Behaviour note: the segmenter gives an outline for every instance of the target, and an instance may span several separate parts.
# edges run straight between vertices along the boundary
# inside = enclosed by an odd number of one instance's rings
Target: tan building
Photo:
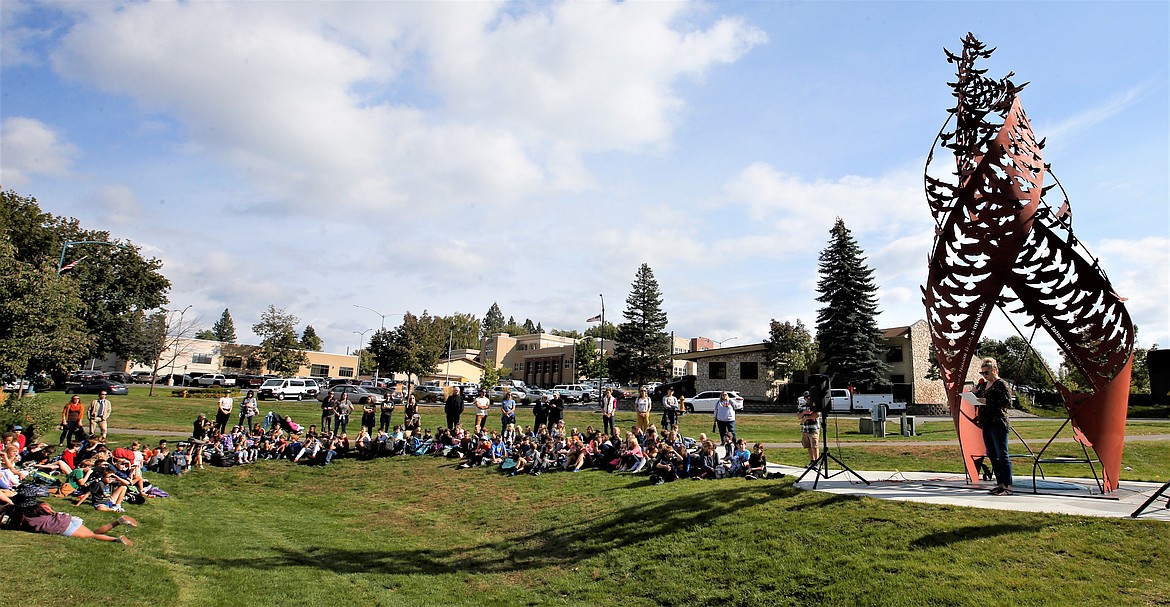
[[[512,337],[504,332],[485,338],[479,359],[484,365],[493,364],[498,368],[509,368],[512,372],[506,377],[523,381],[529,385],[548,388],[558,384],[575,383],[581,379],[576,371],[576,339],[543,333],[525,335]],[[605,340],[605,357],[611,357],[613,352],[613,340]],[[600,346],[600,340],[595,338],[595,342]]]
[[[882,329],[882,335],[886,349],[885,360],[891,367],[888,379],[892,385],[895,398],[920,407],[932,407],[940,413],[946,413],[945,391],[941,379],[927,379],[930,368],[930,339],[928,326],[923,319],[911,325]],[[675,355],[677,359],[693,360],[697,365],[696,384],[697,390],[736,390],[747,400],[771,400],[776,398],[779,384],[774,380],[774,370],[766,361],[766,343],[701,351]],[[967,381],[975,381],[978,377],[978,361],[973,361],[967,375]]]
[[[243,344],[230,344],[216,341],[180,338],[164,352],[160,360],[159,376],[214,373],[235,374],[247,373],[266,374],[269,370],[264,366],[248,367],[259,346]],[[310,363],[301,367],[295,375],[312,377],[351,378],[356,377],[357,356],[313,351],[305,351]],[[111,355],[96,366],[97,370],[132,372],[141,371],[148,372],[152,370],[150,364],[132,363]]]

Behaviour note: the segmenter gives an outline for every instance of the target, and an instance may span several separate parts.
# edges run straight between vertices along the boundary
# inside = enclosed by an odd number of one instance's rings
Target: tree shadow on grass
[[[948,546],[958,542],[982,539],[1015,533],[1030,532],[1040,529],[1042,525],[1001,524],[996,525],[972,525],[948,531],[943,531],[927,534],[908,544],[913,548],[931,548]]]
[[[602,515],[549,526],[532,532],[467,546],[447,548],[379,547],[375,549],[351,549],[338,546],[310,547],[303,549],[273,548],[274,556],[267,558],[211,558],[195,555],[178,558],[186,566],[271,571],[294,567],[316,568],[340,574],[359,573],[395,574],[506,573],[571,565],[614,550],[638,550],[642,544],[667,537],[681,530],[712,523],[724,517],[735,516],[745,509],[777,499],[790,498],[799,492],[789,484],[761,484],[751,486],[730,486],[672,498],[650,499]]]

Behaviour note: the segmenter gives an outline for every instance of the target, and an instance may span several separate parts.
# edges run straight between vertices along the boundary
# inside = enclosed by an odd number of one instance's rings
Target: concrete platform
[[[812,491],[815,479],[818,491],[847,495],[867,496],[874,498],[1014,511],[1056,513],[1096,517],[1127,518],[1161,487],[1162,483],[1122,482],[1117,492],[1102,495],[1092,479],[1050,477],[1037,481],[1034,494],[1031,477],[1016,477],[1013,496],[992,496],[987,492],[995,486],[994,482],[968,483],[962,474],[885,471],[857,471],[858,475],[869,481],[870,486],[833,464],[829,470],[830,478],[815,478],[815,473],[810,472],[795,487]],[[1144,510],[1138,519],[1170,522],[1170,510],[1167,506],[1169,490]],[[806,469],[770,464],[768,469],[799,477]]]

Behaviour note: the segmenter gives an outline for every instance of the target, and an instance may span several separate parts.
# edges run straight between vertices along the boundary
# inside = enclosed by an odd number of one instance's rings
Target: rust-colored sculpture
[[[1013,85],[1010,73],[999,81],[987,77],[974,64],[994,52],[968,33],[961,57],[947,51],[948,61],[957,64],[957,82],[951,83],[957,102],[951,112],[955,130],[948,132],[949,118],[935,143],[955,153],[957,184],[925,175],[926,195],[936,222],[936,235],[923,294],[930,328],[969,478],[976,479],[975,458],[985,453],[981,433],[960,401],[966,373],[992,308],[1008,306],[1012,313],[1023,314],[1029,327],[1043,326],[1092,385],[1092,393],[1075,395],[1058,383],[1075,435],[1083,444],[1094,449],[1103,467],[1105,491],[1117,489],[1123,449],[1134,334],[1128,313],[1097,262],[1072,234],[1070,207],[1066,197],[1055,211],[1042,198],[1059,183],[1044,187],[1047,166],[1042,160],[1043,141],[1036,141],[1017,94],[1024,87]]]

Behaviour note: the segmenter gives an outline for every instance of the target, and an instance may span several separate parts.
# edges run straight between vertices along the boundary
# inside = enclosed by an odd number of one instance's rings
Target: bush
[[[26,396],[18,399],[15,394],[10,394],[0,406],[0,428],[6,431],[10,427],[17,425],[32,429],[32,435],[36,437],[44,434],[57,426],[60,419],[50,398],[42,395]]]
[[[190,388],[182,390],[175,390],[171,392],[171,397],[186,398],[213,398],[217,399],[227,395],[235,397],[239,395],[235,388],[214,386],[205,388]]]

